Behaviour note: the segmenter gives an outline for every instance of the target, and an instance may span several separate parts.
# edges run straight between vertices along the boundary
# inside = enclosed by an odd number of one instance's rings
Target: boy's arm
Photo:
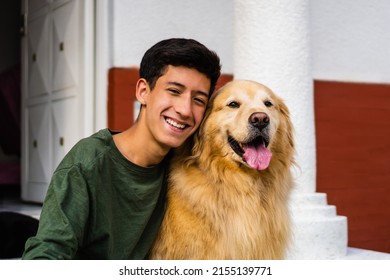
[[[89,207],[89,198],[87,189],[87,185],[78,167],[73,167],[68,169],[57,170],[53,176],[45,199],[40,218],[39,228],[36,236],[28,239],[26,243],[23,259],[71,259],[75,257],[79,248],[83,242],[85,229],[87,222]]]

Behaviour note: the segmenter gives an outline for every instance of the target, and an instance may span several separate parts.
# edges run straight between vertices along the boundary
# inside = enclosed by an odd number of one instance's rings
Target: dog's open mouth
[[[268,140],[260,136],[246,143],[241,143],[236,140],[230,135],[228,137],[228,141],[233,151],[242,158],[244,162],[245,162],[251,167],[258,170],[263,170],[268,167],[271,160],[272,155],[271,151],[267,148],[269,143]]]

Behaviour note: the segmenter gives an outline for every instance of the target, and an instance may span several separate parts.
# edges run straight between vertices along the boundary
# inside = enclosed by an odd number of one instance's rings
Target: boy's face
[[[150,134],[158,144],[168,149],[178,147],[183,144],[188,137],[196,131],[202,120],[207,105],[210,86],[210,80],[203,74],[194,69],[180,66],[178,67],[172,66],[168,66],[164,75],[158,78],[154,88],[150,91],[149,87],[147,87],[144,101],[144,105],[146,126]]]

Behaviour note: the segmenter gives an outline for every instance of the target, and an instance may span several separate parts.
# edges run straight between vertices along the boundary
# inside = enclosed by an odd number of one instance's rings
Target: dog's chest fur
[[[171,187],[168,193],[168,200],[169,206],[166,214],[165,221],[152,257],[174,259],[267,259],[282,258],[282,250],[276,250],[268,245],[276,241],[286,234],[279,235],[281,225],[271,217],[276,209],[270,209],[274,203],[269,200],[272,190],[267,190],[259,177],[240,176],[240,171],[236,170],[234,176],[220,176],[229,179],[223,181],[211,179],[215,176],[210,176],[198,168],[177,166],[174,175],[171,179]],[[280,214],[285,215],[284,209],[279,209]],[[233,172],[231,170],[219,171],[220,172]],[[160,249],[158,243],[165,247]],[[171,243],[167,239],[172,238]],[[159,239],[164,239],[162,243]]]

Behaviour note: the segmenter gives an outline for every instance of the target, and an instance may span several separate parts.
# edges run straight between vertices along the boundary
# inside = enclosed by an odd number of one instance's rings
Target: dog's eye
[[[228,105],[228,107],[233,108],[239,108],[240,106],[240,104],[238,102],[234,101],[230,102]]]
[[[265,106],[268,107],[272,107],[273,105],[273,103],[272,102],[267,100],[267,101],[264,102]]]

